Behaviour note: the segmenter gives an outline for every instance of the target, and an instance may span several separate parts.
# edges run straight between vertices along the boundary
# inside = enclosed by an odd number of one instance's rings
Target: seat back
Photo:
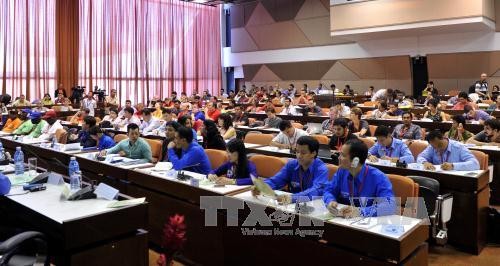
[[[480,168],[481,170],[485,170],[488,169],[488,154],[485,153],[481,151],[475,150],[470,150],[473,155],[475,156],[479,163]]]
[[[416,199],[419,194],[419,185],[410,178],[404,176],[392,174],[387,175],[391,182],[393,191],[396,198],[399,198],[401,206],[403,211],[406,205],[407,206],[407,202],[408,198]],[[416,214],[417,208],[417,200],[412,200],[414,201],[408,202],[408,206],[411,206],[411,210],[405,210],[410,212],[412,214]]]
[[[362,104],[367,107],[370,106],[375,106],[376,104],[376,102],[368,101],[366,101]]]
[[[229,159],[228,155],[226,151],[211,149],[205,149],[205,151],[209,159],[211,166],[212,169],[216,169],[229,160]]]
[[[246,134],[244,141],[246,143],[250,143],[264,145],[269,145],[272,140],[275,137],[271,134],[260,134],[250,133],[250,132]]]
[[[375,132],[377,128],[377,126],[375,125],[369,125],[369,128],[370,136],[374,136]]]
[[[278,114],[282,112],[283,108],[282,106],[275,106],[275,110],[276,114]]]
[[[58,143],[65,144],[67,143],[67,138],[68,134],[66,130],[62,128],[58,129],[57,129],[55,133],[55,136]]]
[[[118,143],[123,140],[128,138],[129,137],[125,134],[116,134],[114,137],[115,144],[116,143]]]
[[[415,140],[417,141],[412,141],[407,143],[408,147],[410,150],[415,159],[416,161],[416,159],[421,152],[427,148],[428,144],[427,142],[423,141],[419,141]]]
[[[273,176],[277,173],[284,167],[286,163],[286,159],[281,158],[277,157],[257,154],[249,158],[250,162],[251,161],[255,164],[258,176],[268,178]]]
[[[156,162],[161,161],[162,157],[162,143],[164,143],[160,140],[155,139],[151,139],[145,138],[145,139],[148,143],[151,149],[153,161]],[[116,135],[115,138],[116,140]]]
[[[331,164],[326,164],[327,167],[329,172],[328,175],[328,180],[333,180],[333,177],[337,170],[338,170],[338,166]]]
[[[294,122],[291,123],[293,127],[299,129],[303,129],[304,126],[300,123]]]
[[[316,139],[319,143],[320,144],[329,144],[330,140],[327,136],[323,135],[312,135],[312,137]]]
[[[419,196],[423,198],[424,200],[427,212],[426,215],[431,215],[434,213],[436,206],[436,200],[439,195],[440,185],[438,181],[434,179],[426,177],[418,176],[406,176],[410,178],[419,185]],[[424,217],[420,215],[420,211],[418,217]]]
[[[366,144],[368,148],[371,148],[375,143],[376,142],[372,139],[368,138],[359,138],[360,140]]]
[[[451,97],[456,96],[460,93],[458,92],[460,91],[453,89],[449,91],[448,90],[448,95]]]

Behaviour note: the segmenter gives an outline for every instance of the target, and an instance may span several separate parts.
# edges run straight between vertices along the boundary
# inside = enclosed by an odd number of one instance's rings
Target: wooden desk
[[[476,146],[468,148],[472,150],[477,150],[488,154],[489,159],[493,165],[493,178],[491,183],[489,184],[491,192],[490,199],[490,204],[496,205],[500,204],[500,147],[486,147]]]
[[[275,134],[275,135],[280,133],[280,130],[275,128],[270,128],[256,127],[252,128],[247,126],[238,126],[234,129],[246,132],[254,131],[258,131],[263,133],[266,134]]]
[[[44,233],[48,239],[50,256],[55,258],[53,262],[58,265],[148,265],[147,231],[141,230],[147,226],[147,203],[115,209],[106,208],[110,201],[99,199],[93,199],[77,201],[60,201],[61,188],[54,185],[46,184],[47,190],[23,195],[4,196],[0,197],[0,213],[3,217],[2,224],[9,225],[26,230],[35,230]],[[13,187],[11,193],[22,191],[22,187]]]
[[[396,174],[406,176],[422,176],[435,179],[440,182],[440,194],[452,193],[454,197],[452,217],[448,225],[448,229],[449,243],[473,254],[479,254],[486,244],[487,210],[489,203],[490,192],[488,184],[489,178],[489,171],[482,171],[479,176],[473,176],[459,175],[448,172],[439,172],[408,169],[395,167],[378,165],[373,165],[387,174]],[[285,157],[294,158],[295,156],[286,149],[279,149],[267,146],[265,147],[247,148],[247,153],[255,153],[279,157]],[[318,157],[326,163],[333,163],[332,158]]]
[[[444,122],[438,123],[426,121],[417,120],[413,120],[412,123],[418,125],[423,128],[430,129],[438,129],[442,131],[447,131],[451,128],[452,124],[451,122]],[[377,125],[375,126],[383,125],[391,127],[395,127],[397,125],[402,123],[402,120],[390,119],[364,119],[371,125]],[[479,133],[483,130],[484,126],[479,124],[471,124],[469,123],[464,125],[465,129],[475,134]]]
[[[413,221],[406,226],[404,235],[394,238],[388,237],[376,228],[378,223],[390,217],[372,218],[370,225],[364,228],[353,225],[353,221],[340,218],[325,218],[328,212],[321,199],[308,202],[308,206],[315,206],[312,214],[299,214],[295,211],[294,204],[284,206],[278,205],[271,199],[259,196],[258,198],[253,197],[250,192],[243,192],[230,197],[236,202],[244,200],[246,207],[238,212],[239,227],[228,227],[224,230],[225,250],[235,256],[230,258],[229,264],[237,264],[237,258],[243,257],[250,249],[255,251],[256,256],[247,256],[244,264],[261,265],[298,265],[321,264],[326,261],[330,261],[345,265],[388,265],[413,264],[418,265],[427,263],[427,246],[424,242],[428,237],[428,226],[422,224],[420,220],[404,217],[403,220]],[[257,226],[258,230],[267,231],[272,230],[274,236],[254,236],[242,234],[243,223],[250,213],[250,209],[255,210],[256,208],[263,209],[268,214],[284,212],[291,219],[272,220],[272,226]],[[296,235],[276,236],[276,230],[323,230],[322,237],[310,236],[300,237]],[[395,215],[391,217],[398,221],[401,217]]]

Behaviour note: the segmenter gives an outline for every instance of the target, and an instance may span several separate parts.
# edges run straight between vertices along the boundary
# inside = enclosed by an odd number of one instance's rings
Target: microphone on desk
[[[84,187],[83,187],[68,197],[67,200],[72,201],[97,198],[96,197],[98,196],[94,193],[95,189],[94,184],[95,180],[93,180],[82,174],[81,175],[82,179],[84,179],[87,183],[91,184]],[[69,167],[56,158],[49,159],[57,165],[69,170]]]
[[[184,172],[183,170],[197,166],[201,165],[199,164],[201,163],[196,163],[196,164],[185,166],[178,170],[177,175],[177,179],[183,181],[190,180],[192,177],[188,175],[184,174]]]
[[[30,146],[26,145],[23,147],[26,152],[37,158],[37,160],[38,160],[45,164],[47,167],[46,171],[43,173],[41,173],[36,176],[28,183],[29,185],[46,183],[48,182],[48,178],[50,174],[52,171],[51,166],[49,163],[49,162],[42,158],[34,152],[28,147]]]

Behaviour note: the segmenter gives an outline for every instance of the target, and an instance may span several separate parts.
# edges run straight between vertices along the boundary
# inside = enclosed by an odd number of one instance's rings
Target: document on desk
[[[25,184],[31,181],[34,177],[35,176],[30,176],[30,175],[26,173],[22,175],[20,175],[10,174],[6,175],[9,179],[11,183],[12,186],[15,186]]]
[[[146,198],[144,197],[141,198],[133,199],[117,201],[112,202],[106,207],[111,208],[118,208],[135,205],[141,204],[145,202]]]
[[[159,162],[150,170],[153,171],[167,171],[173,168],[173,164],[170,162]]]

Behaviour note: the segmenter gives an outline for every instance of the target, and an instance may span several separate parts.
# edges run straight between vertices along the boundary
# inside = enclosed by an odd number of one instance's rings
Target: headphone
[[[354,157],[351,163],[351,168],[354,168],[358,167],[359,163],[359,159],[358,157]]]

